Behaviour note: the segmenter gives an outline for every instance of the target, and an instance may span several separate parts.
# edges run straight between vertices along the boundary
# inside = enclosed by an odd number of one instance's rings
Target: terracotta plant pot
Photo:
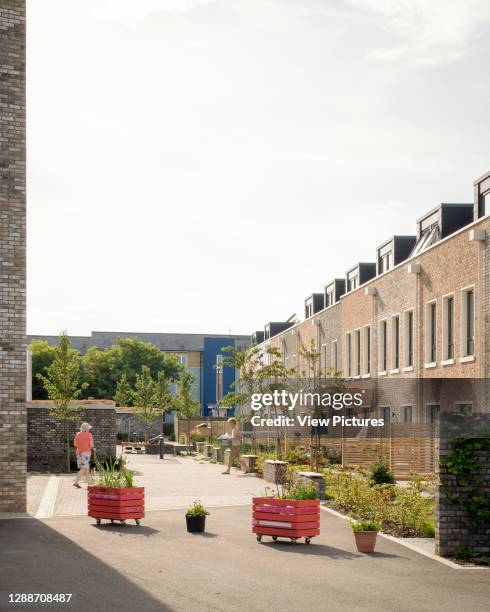
[[[206,515],[200,516],[186,516],[187,531],[190,533],[203,533],[205,530],[205,525]]]
[[[377,535],[377,531],[354,531],[354,533],[357,549],[359,552],[366,553],[370,553],[374,552],[376,543]]]
[[[88,486],[88,516],[95,518],[98,525],[104,519],[108,519],[112,521],[117,520],[123,522],[129,519],[134,519],[138,525],[143,517],[144,519],[144,487],[114,488],[95,486]]]

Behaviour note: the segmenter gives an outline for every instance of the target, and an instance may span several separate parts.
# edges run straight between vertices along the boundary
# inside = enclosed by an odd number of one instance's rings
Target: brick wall
[[[129,435],[130,441],[143,441],[145,438],[145,431],[147,431],[149,438],[155,437],[161,433],[162,421],[162,417],[158,416],[149,426],[144,422],[136,417],[132,411],[124,411],[117,408],[116,417],[117,434],[124,436],[127,440]]]
[[[456,478],[441,467],[439,471],[439,484],[436,496],[437,505],[436,552],[442,555],[451,554],[455,547],[460,546],[467,547],[478,553],[489,555],[490,551],[490,521],[474,526],[467,525],[464,520],[468,518],[466,508],[454,502],[454,498],[460,498],[466,495],[467,488],[457,484]],[[440,458],[446,458],[453,447],[453,441],[461,435],[479,437],[486,430],[487,439],[490,431],[490,414],[465,415],[464,419],[461,415],[449,414],[441,415],[439,452]],[[472,470],[472,475],[477,475],[483,482],[483,494],[490,499],[490,450],[475,452],[482,466],[481,470]]]
[[[25,342],[25,223],[26,213],[25,166],[25,0],[0,0],[0,511],[26,511],[26,429],[25,398],[26,393]]]
[[[66,471],[65,425],[49,415],[49,410],[52,403],[48,401],[33,401],[27,403],[27,465],[29,470],[45,472],[62,472]],[[115,403],[111,401],[89,401],[75,402],[84,408],[80,418],[75,421],[70,422],[70,440],[72,441],[82,422],[86,421],[92,425],[92,430],[96,452],[98,459],[102,459],[116,456],[116,418]],[[72,462],[75,469],[75,450],[72,446],[71,452]]]

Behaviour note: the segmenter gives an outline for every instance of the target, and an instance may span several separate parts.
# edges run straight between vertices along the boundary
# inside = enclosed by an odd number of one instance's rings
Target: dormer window
[[[441,239],[439,224],[435,224],[435,225],[428,229],[423,232],[416,245],[411,255],[416,255],[437,242]]]
[[[347,291],[349,292],[355,290],[359,285],[359,273],[358,269],[353,270],[355,271],[350,272],[347,276]]]
[[[311,300],[305,304],[305,318],[309,318],[314,315],[313,310],[313,301]]]
[[[332,290],[328,291],[326,291],[325,298],[325,303],[326,307],[332,306],[334,304],[335,298],[335,292],[333,288]]]

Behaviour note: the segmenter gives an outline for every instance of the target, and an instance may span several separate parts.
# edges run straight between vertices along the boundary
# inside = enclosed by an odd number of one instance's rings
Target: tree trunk
[[[69,421],[65,419],[65,425],[66,447],[66,452],[67,468],[67,472],[70,473],[71,471],[70,443],[69,434]]]
[[[190,455],[190,421],[188,418],[187,423],[187,454]]]

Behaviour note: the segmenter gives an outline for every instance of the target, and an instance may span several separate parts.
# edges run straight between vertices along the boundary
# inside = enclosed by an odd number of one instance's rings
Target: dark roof
[[[108,348],[117,343],[118,338],[136,338],[153,344],[163,351],[202,351],[204,348],[204,338],[220,338],[239,341],[238,343],[248,346],[250,342],[250,336],[246,335],[213,334],[163,333],[111,332],[99,331],[93,331],[90,336],[70,336],[70,340],[73,347],[83,353],[89,348],[93,346],[103,349]],[[35,339],[45,340],[51,345],[57,344],[58,340],[58,336],[43,335],[27,335],[27,342],[29,343]]]

